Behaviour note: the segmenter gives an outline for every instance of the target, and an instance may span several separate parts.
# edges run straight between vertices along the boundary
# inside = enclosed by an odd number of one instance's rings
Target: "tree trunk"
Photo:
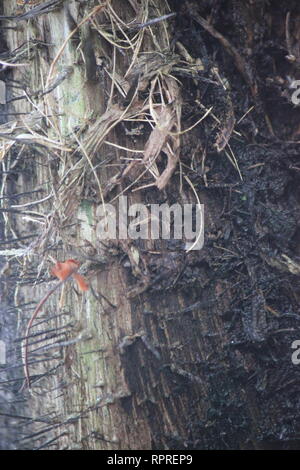
[[[183,2],[174,0],[79,2],[72,1],[33,2],[27,6],[4,0],[2,14],[13,18],[1,20],[2,36],[8,46],[0,55],[0,60],[15,65],[2,68],[0,79],[6,86],[6,103],[0,105],[8,123],[2,124],[1,208],[20,212],[3,212],[6,240],[30,235],[33,239],[13,240],[1,247],[0,256],[6,256],[3,291],[15,313],[18,358],[8,354],[1,387],[8,394],[2,414],[17,416],[8,420],[13,444],[3,440],[2,447],[66,449],[230,449],[297,448],[299,442],[298,366],[292,362],[292,342],[298,339],[299,303],[299,170],[298,159],[299,110],[291,98],[291,83],[299,76],[299,7],[296,1],[282,1],[279,5],[245,1]],[[104,202],[119,211],[121,198],[126,195],[128,206],[141,202],[149,213],[150,204],[204,204],[205,237],[203,249],[187,251],[187,239],[101,239],[101,224],[105,218]],[[29,360],[32,390],[19,392],[24,377],[20,343],[35,305],[55,283],[48,270],[55,260],[79,259],[90,288],[81,294],[71,280],[50,297],[31,330]]]

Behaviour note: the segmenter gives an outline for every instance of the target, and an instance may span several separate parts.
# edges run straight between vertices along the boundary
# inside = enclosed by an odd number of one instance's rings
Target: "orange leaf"
[[[51,273],[59,279],[59,280],[64,281],[78,269],[80,265],[78,261],[71,259],[64,262],[57,262],[55,266],[51,269]]]
[[[55,266],[51,269],[51,273],[55,276],[62,281],[66,280],[68,277],[72,276],[77,283],[78,287],[80,291],[87,291],[89,287],[87,283],[84,278],[80,274],[76,273],[80,265],[78,261],[70,259],[63,262],[57,262]]]
[[[84,278],[80,274],[76,273],[75,273],[71,276],[76,280],[79,290],[83,291],[87,291],[89,288],[87,283]]]

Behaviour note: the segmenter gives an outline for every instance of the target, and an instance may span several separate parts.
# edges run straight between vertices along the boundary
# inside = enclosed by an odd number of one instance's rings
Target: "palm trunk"
[[[18,335],[22,337],[29,314],[17,306],[39,301],[53,285],[45,268],[55,260],[79,259],[90,286],[88,293],[79,294],[69,281],[60,295],[54,293],[36,323],[29,353],[33,396],[25,392],[27,414],[37,420],[22,430],[24,448],[95,449],[233,449],[298,447],[297,368],[291,362],[290,347],[297,334],[299,289],[294,282],[300,271],[297,258],[299,227],[294,212],[297,174],[293,141],[297,139],[297,117],[285,96],[280,95],[280,72],[271,74],[268,61],[274,60],[279,69],[285,59],[267,49],[264,65],[259,50],[265,40],[284,42],[288,23],[288,39],[291,73],[297,71],[296,20],[285,9],[300,15],[296,2],[282,2],[279,8],[239,1],[224,6],[215,1],[213,9],[198,3],[157,0],[137,2],[116,0],[78,8],[78,2],[52,2],[51,10],[0,23],[18,27],[2,30],[10,52],[2,60],[31,64],[0,72],[8,85],[11,78],[27,84],[27,99],[14,101],[14,112],[32,112],[32,102],[44,113],[43,133],[38,120],[13,118],[17,125],[5,124],[9,136],[5,169],[20,169],[18,179],[2,175],[2,189],[16,193],[42,189],[46,199],[27,213],[6,216],[6,238],[11,237],[10,226],[19,237],[38,231],[39,235],[18,263],[10,257],[10,265],[18,275],[15,302],[21,325]],[[117,208],[124,189],[129,204],[202,203],[205,209],[205,247],[188,252],[183,240],[99,240],[99,223],[104,200]],[[4,1],[3,16],[22,15],[33,7],[14,10],[13,2]],[[278,97],[277,109],[262,98],[269,72],[269,93]],[[24,161],[17,162],[14,150],[23,145]],[[143,27],[146,22],[172,13],[176,14]],[[33,201],[29,195],[17,200],[20,205]],[[39,39],[21,46],[29,37]],[[275,153],[275,134],[280,142]],[[281,127],[276,118],[281,110]],[[35,286],[36,277],[44,281]],[[9,245],[12,250],[23,246]]]

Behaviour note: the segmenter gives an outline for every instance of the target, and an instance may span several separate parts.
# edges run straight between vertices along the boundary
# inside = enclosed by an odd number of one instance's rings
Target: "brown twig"
[[[178,14],[174,12],[155,18],[154,18],[144,23],[140,24],[131,25],[130,28],[130,29],[134,31],[142,29],[146,27],[151,26],[157,23],[165,20],[176,16]]]
[[[48,292],[42,299],[37,306],[32,315],[28,323],[25,336],[24,351],[24,366],[25,380],[22,386],[20,392],[24,389],[26,385],[30,388],[30,379],[28,363],[28,346],[29,332],[34,320],[41,309],[50,296],[72,276],[78,268],[78,266],[70,271],[66,277],[66,278],[61,280],[51,289]]]
[[[47,1],[34,7],[28,11],[20,15],[12,16],[0,16],[0,20],[13,20],[17,21],[24,20],[35,17],[42,14],[47,13],[58,7],[62,2],[62,0],[49,0]]]
[[[205,19],[201,16],[198,13],[195,6],[190,5],[191,6],[190,11],[194,20],[199,24],[208,32],[221,43],[226,50],[233,58],[236,66],[239,71],[250,88],[251,92],[254,97],[257,95],[257,86],[254,79],[251,74],[248,64],[235,47],[218,31]],[[187,2],[187,7],[189,4]]]

